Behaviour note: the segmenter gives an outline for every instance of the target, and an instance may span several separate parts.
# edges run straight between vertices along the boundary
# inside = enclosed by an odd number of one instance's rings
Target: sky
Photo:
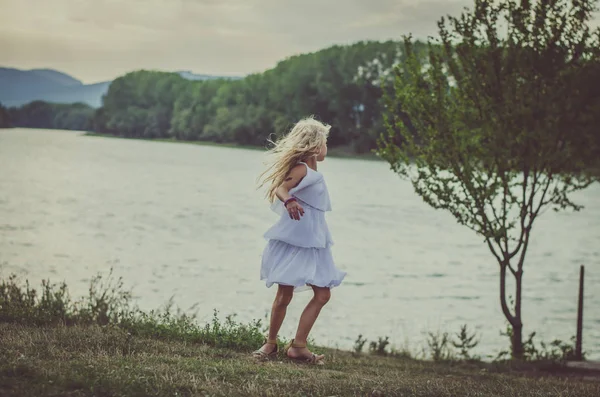
[[[401,39],[404,34],[412,33],[415,37],[424,38],[437,32],[436,21],[443,15],[458,15],[464,7],[472,5],[472,0],[195,0],[0,0],[0,66],[23,69],[52,68],[65,72],[87,83],[110,80],[125,73],[143,68],[170,71],[188,70],[201,74],[226,75],[244,75],[269,69],[279,61],[295,54],[314,51],[336,44],[347,44],[362,40]]]

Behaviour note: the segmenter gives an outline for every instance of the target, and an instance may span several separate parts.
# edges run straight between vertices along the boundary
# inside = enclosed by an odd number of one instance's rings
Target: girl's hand
[[[304,210],[302,206],[296,201],[292,201],[290,202],[289,202],[286,208],[291,219],[298,220],[299,222],[300,218],[304,215]]]

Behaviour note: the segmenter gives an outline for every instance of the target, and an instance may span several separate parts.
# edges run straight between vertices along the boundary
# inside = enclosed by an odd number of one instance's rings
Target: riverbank
[[[424,362],[401,357],[384,357],[373,355],[360,355],[328,349],[318,349],[328,355],[328,365],[320,367],[295,364],[281,357],[275,361],[259,363],[250,358],[248,352],[176,340],[133,336],[121,328],[108,326],[25,326],[14,324],[0,324],[0,394],[8,396],[47,396],[66,395],[79,396],[108,395],[131,396],[307,396],[366,396],[565,396],[590,397],[600,395],[600,382],[583,373],[554,367],[533,366],[518,368],[505,365]]]
[[[230,143],[221,143],[206,141],[185,141],[173,139],[158,139],[136,138],[130,138],[107,134],[103,134],[91,132],[84,132],[81,136],[88,137],[95,137],[112,138],[128,140],[140,140],[154,142],[161,142],[185,144],[205,146],[251,150],[258,151],[264,151],[266,148],[249,145],[245,145]],[[384,161],[373,152],[360,154],[354,153],[350,147],[335,147],[328,149],[328,157],[334,158],[351,159],[374,161]],[[592,169],[588,171],[590,175],[600,178],[600,169]]]
[[[326,354],[327,365],[320,367],[294,363],[281,354],[274,361],[258,362],[251,358],[251,351],[261,345],[265,329],[262,322],[240,323],[230,316],[221,322],[216,311],[212,322],[203,325],[168,305],[159,311],[143,312],[133,306],[131,293],[123,288],[122,280],[110,276],[92,278],[88,296],[73,301],[65,284],[44,282],[38,290],[12,276],[0,280],[0,395],[5,396],[166,396],[304,396],[308,395],[325,396],[541,396],[591,397],[600,394],[600,376],[596,373],[566,366],[557,358],[526,362],[498,361],[489,363],[449,354],[447,349],[436,343],[429,344],[433,361],[415,359],[408,352],[386,350],[386,340],[380,340],[363,353],[366,340],[359,338],[354,352],[309,345],[312,350]]]
[[[103,134],[91,132],[86,132],[81,135],[87,137],[95,137],[112,138],[128,140],[140,140],[154,142],[161,142],[185,144],[205,146],[230,148],[260,151],[264,151],[266,148],[255,146],[230,143],[221,143],[206,141],[185,141],[173,139],[158,139],[136,138],[130,138],[107,134]],[[373,153],[357,154],[353,152],[350,148],[340,147],[328,149],[328,156],[334,158],[342,158],[366,160],[378,161],[382,161],[378,156]]]

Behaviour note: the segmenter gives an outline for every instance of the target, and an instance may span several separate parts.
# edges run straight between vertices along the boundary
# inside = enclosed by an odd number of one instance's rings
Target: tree
[[[11,122],[14,126],[21,127],[52,129],[85,130],[90,126],[90,119],[94,113],[94,109],[88,105],[83,103],[63,104],[58,104],[41,101],[34,101],[17,108],[9,108],[9,114]]]
[[[90,121],[90,125],[99,132],[108,133],[134,138],[163,138],[169,136],[174,104],[178,95],[183,92],[185,86],[188,82],[176,73],[170,73],[147,71],[143,70],[126,74],[112,82],[107,93],[103,99],[103,106]]]
[[[89,120],[89,128],[98,132],[136,138],[172,138],[182,140],[196,140],[264,146],[268,137],[284,133],[300,118],[312,115],[333,125],[329,137],[329,146],[359,153],[372,151],[376,146],[377,138],[383,129],[382,114],[382,84],[389,86],[389,72],[395,63],[402,62],[403,58],[399,52],[400,42],[388,41],[384,42],[360,42],[346,46],[333,46],[317,52],[293,56],[278,63],[276,67],[261,73],[252,74],[242,79],[219,79],[204,81],[189,81],[176,74],[147,71],[129,73],[113,81],[103,99],[103,105]],[[416,43],[416,47],[424,49],[425,43]]]
[[[0,102],[0,128],[8,128],[12,125],[11,123],[11,119],[7,108],[5,108]]]
[[[396,68],[394,93],[387,98],[386,133],[380,140],[379,155],[390,163],[392,170],[409,179],[417,193],[433,208],[447,210],[461,223],[481,235],[499,265],[500,299],[502,310],[512,329],[512,353],[514,358],[523,358],[522,320],[522,299],[524,264],[534,222],[545,209],[582,209],[570,199],[571,193],[589,186],[596,179],[589,171],[598,157],[590,142],[598,142],[600,88],[596,83],[600,77],[600,30],[593,32],[589,25],[595,2],[590,0],[491,1],[475,0],[474,9],[464,11],[460,17],[442,18],[439,23],[439,38],[429,40],[429,59],[424,63],[416,57],[411,37],[405,39],[406,64]],[[511,277],[514,282],[514,302],[509,302],[506,279]]]
[[[269,136],[286,132],[299,119],[311,114],[333,125],[328,139],[331,147],[353,148],[357,152],[368,151],[376,147],[376,137],[382,132],[380,76],[373,75],[371,79],[357,78],[357,73],[377,60],[382,72],[396,61],[399,42],[361,42],[348,46],[335,46],[313,53],[294,56],[280,62],[275,68],[237,80],[216,80],[201,82],[187,83],[175,100],[169,135],[179,139],[195,139],[263,146]],[[117,111],[127,110],[126,105],[107,110],[111,115]],[[362,110],[358,122],[355,108],[360,104]]]

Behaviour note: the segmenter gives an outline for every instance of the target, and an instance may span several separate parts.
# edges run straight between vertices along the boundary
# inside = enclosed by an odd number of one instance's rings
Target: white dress
[[[280,200],[276,200],[270,208],[280,216],[279,221],[266,232],[264,236],[268,241],[263,253],[261,269],[261,280],[265,280],[268,288],[275,283],[295,287],[295,291],[310,289],[309,285],[330,288],[340,285],[346,274],[335,267],[330,248],[333,243],[325,218],[325,212],[331,211],[331,206],[328,191],[322,174],[303,164],[307,167],[307,174],[296,187],[290,190],[290,195],[296,198],[306,211],[299,221],[290,218],[287,211]]]

